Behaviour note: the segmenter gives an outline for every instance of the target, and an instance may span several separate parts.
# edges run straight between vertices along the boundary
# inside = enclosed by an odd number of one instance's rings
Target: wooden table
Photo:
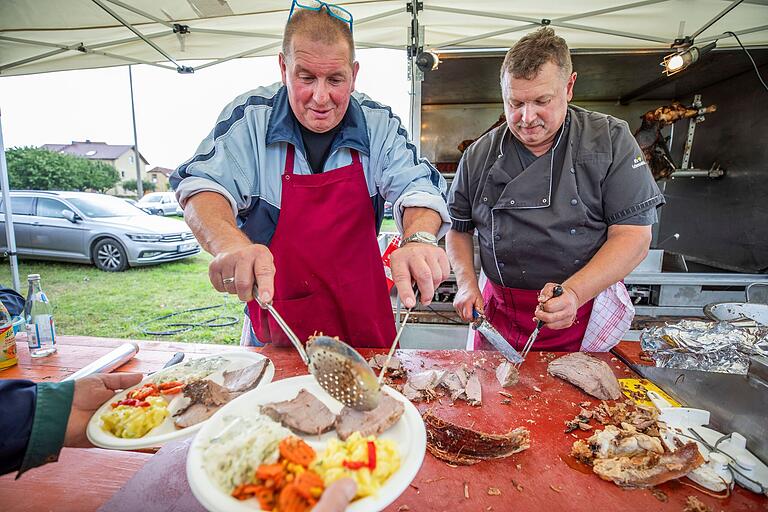
[[[531,448],[505,459],[482,462],[473,466],[451,467],[427,453],[420,471],[408,489],[387,510],[392,512],[465,510],[470,511],[545,510],[593,511],[597,510],[682,511],[688,496],[695,496],[714,510],[768,511],[768,499],[736,487],[730,499],[715,499],[675,481],[662,485],[655,495],[649,490],[625,490],[600,479],[568,455],[575,438],[588,438],[589,432],[564,433],[564,423],[579,411],[578,402],[596,401],[571,385],[546,373],[546,365],[555,355],[535,352],[524,366],[519,385],[506,390],[515,398],[506,405],[493,371],[501,356],[494,352],[432,351],[402,350],[398,355],[410,371],[435,367],[450,368],[464,363],[478,371],[483,389],[483,406],[471,407],[461,401],[451,405],[446,401],[417,405],[421,411],[431,408],[441,417],[487,432],[503,432],[522,425],[531,432]],[[153,456],[149,453],[64,449],[59,462],[31,470],[16,482],[11,474],[0,478],[0,507],[7,512],[50,510],[93,511],[103,504]],[[59,380],[117,346],[125,340],[62,336],[57,355],[32,361],[25,347],[20,347],[20,365],[0,373],[0,378],[29,378],[35,380]],[[275,380],[307,372],[293,349],[259,349],[217,345],[140,342],[141,351],[120,370],[148,372],[159,369],[176,351],[184,351],[189,359],[214,353],[244,350],[259,350],[272,359],[276,367]],[[619,378],[632,375],[631,370],[611,354],[600,354],[600,358],[609,363]],[[377,351],[363,350],[366,357]]]

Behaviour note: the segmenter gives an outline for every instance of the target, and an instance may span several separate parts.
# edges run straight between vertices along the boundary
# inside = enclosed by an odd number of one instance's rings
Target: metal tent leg
[[[5,211],[5,225],[7,244],[7,252],[10,260],[13,288],[20,293],[23,293],[20,289],[19,272],[16,250],[15,234],[13,226],[13,222],[10,205],[9,183],[8,174],[2,130],[2,114],[0,111],[0,184],[2,187],[2,198]]]

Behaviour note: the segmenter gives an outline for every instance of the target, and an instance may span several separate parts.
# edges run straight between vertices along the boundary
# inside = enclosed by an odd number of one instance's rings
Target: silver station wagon
[[[17,252],[20,257],[94,264],[100,270],[113,272],[122,271],[131,266],[150,265],[185,258],[200,253],[200,247],[188,226],[182,221],[152,215],[120,198],[102,194],[80,192],[12,191],[10,195]],[[5,207],[0,197],[0,250],[8,251],[5,227]]]

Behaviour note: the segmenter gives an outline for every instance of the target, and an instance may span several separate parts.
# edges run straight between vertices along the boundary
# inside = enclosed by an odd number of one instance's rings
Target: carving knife
[[[522,363],[523,358],[512,346],[493,326],[484,315],[480,314],[473,307],[473,318],[475,319],[471,324],[472,329],[476,330],[504,356],[508,360],[514,364]]]

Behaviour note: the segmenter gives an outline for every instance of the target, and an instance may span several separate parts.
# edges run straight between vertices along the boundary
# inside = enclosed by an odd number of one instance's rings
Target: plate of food
[[[248,391],[270,383],[274,375],[274,366],[268,358],[255,352],[244,351],[220,354],[189,360],[159,371],[147,377],[139,384],[118,394],[111,400],[100,407],[92,417],[86,430],[89,440],[96,446],[109,449],[128,450],[159,447],[170,441],[192,435],[217,411],[225,405]]]
[[[371,411],[360,412],[344,406],[325,392],[310,374],[277,381],[246,393],[221,408],[202,428],[191,444],[187,460],[187,476],[192,492],[202,505],[212,512],[257,512],[263,510],[278,512],[309,512],[331,482],[346,477],[354,479],[358,485],[357,495],[348,508],[348,512],[382,510],[405,491],[421,467],[426,449],[426,431],[418,410],[399,393],[385,385],[378,408]]]

